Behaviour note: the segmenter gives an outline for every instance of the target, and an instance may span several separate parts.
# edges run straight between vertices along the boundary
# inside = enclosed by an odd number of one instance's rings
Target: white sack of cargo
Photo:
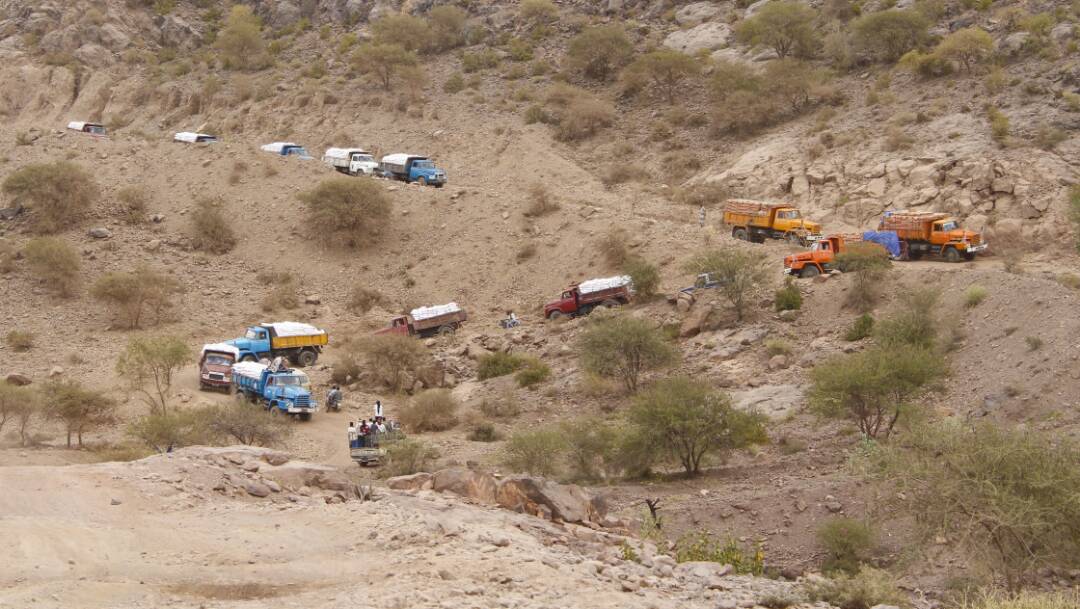
[[[208,143],[217,142],[217,137],[207,134],[191,132],[179,132],[174,135],[174,141],[186,143]]]
[[[86,126],[86,122],[82,121],[73,121],[68,123],[67,128],[73,130],[79,131],[83,131],[84,127]]]
[[[444,305],[438,305],[413,309],[410,313],[414,320],[419,321],[441,316],[448,314],[460,312],[461,310],[457,303],[452,302]]]
[[[579,284],[578,289],[581,294],[586,294],[631,285],[631,278],[627,275],[604,278],[599,278],[585,281]]]
[[[263,364],[255,362],[240,362],[232,365],[233,374],[252,379],[259,379],[267,366]]]
[[[328,160],[349,161],[353,154],[369,154],[368,152],[360,148],[328,148],[325,152],[323,158],[324,161],[329,162]]]
[[[299,147],[299,145],[291,142],[276,142],[272,143],[266,144],[259,147],[263,151],[281,155],[284,148],[293,147]]]
[[[410,158],[427,158],[423,155],[406,153],[394,153],[382,157],[381,162],[385,164],[389,164],[401,166],[404,166]]]
[[[264,327],[272,328],[274,333],[278,337],[288,337],[309,336],[325,334],[325,331],[306,323],[286,321],[286,322],[265,323],[261,324]]]
[[[234,359],[239,359],[239,349],[235,346],[223,343],[216,343],[212,344],[205,344],[202,348],[202,356],[209,352],[229,353],[233,355]]]

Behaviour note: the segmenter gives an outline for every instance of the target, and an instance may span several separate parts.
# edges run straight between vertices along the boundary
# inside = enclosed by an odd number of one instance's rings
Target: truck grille
[[[300,396],[295,398],[295,405],[298,407],[308,407],[311,405],[311,401],[310,396]]]
[[[981,244],[981,234],[976,234],[971,237],[970,241],[972,245],[977,245]]]
[[[210,373],[209,375],[209,379],[211,380],[220,381],[224,381],[224,375],[221,373]]]

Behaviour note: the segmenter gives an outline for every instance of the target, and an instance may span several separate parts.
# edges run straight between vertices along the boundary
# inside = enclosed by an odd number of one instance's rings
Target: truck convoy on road
[[[732,236],[738,239],[760,243],[767,238],[785,239],[793,243],[807,245],[821,234],[820,224],[803,219],[798,209],[783,203],[769,203],[740,199],[731,199],[726,202],[723,212],[723,223],[732,226]]]
[[[901,212],[886,212],[881,219],[878,231],[894,231],[900,239],[907,258],[918,261],[924,254],[939,255],[949,262],[956,262],[962,259],[973,260],[978,252],[984,251],[988,246],[984,243],[980,233],[961,229],[957,219],[945,213],[905,211]]]
[[[559,299],[548,303],[544,306],[544,318],[549,319],[557,319],[564,316],[572,317],[589,314],[596,306],[612,307],[629,303],[632,295],[632,284],[630,276],[623,276],[594,279],[572,285],[563,291]]]
[[[368,151],[358,148],[328,148],[322,158],[324,163],[338,171],[350,175],[373,175],[379,170],[379,164]]]
[[[238,359],[243,362],[251,362],[264,358],[271,359],[283,356],[296,365],[303,367],[311,366],[316,362],[323,347],[328,344],[328,335],[326,331],[305,323],[293,322],[275,322],[249,327],[243,337],[226,341],[226,344],[233,346],[238,350]]]
[[[239,350],[235,346],[223,343],[205,344],[202,348],[198,364],[200,375],[200,389],[209,389],[228,390],[231,385],[232,366],[239,360]]]
[[[281,358],[276,358],[270,366],[254,362],[240,362],[232,366],[232,382],[238,394],[264,406],[273,414],[287,414],[297,416],[302,420],[309,420],[317,410],[317,403],[312,395],[305,375],[285,367]]]
[[[398,153],[383,156],[380,163],[380,169],[384,176],[409,183],[416,182],[422,185],[430,184],[436,187],[442,187],[446,182],[446,176],[445,172],[437,168],[432,160],[427,157],[413,154]]]
[[[452,335],[467,319],[467,313],[456,303],[452,302],[447,304],[413,309],[410,314],[397,317],[390,321],[390,325],[374,333],[378,335],[392,334],[425,338],[438,334],[443,336]]]
[[[262,151],[281,156],[295,156],[303,160],[309,160],[313,159],[301,145],[289,142],[273,142],[275,143],[265,144],[260,147]]]

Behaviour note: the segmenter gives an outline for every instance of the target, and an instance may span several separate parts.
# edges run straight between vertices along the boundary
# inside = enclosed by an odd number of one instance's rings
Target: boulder
[[[16,372],[6,374],[5,380],[8,384],[18,386],[25,386],[31,384],[32,380],[27,375]]]
[[[101,227],[96,227],[90,229],[87,234],[92,238],[97,239],[106,239],[111,237],[111,232],[107,228]]]
[[[250,495],[261,498],[269,496],[272,491],[268,485],[257,481],[251,481],[244,484],[245,491]]]
[[[435,473],[432,480],[432,489],[438,492],[451,492],[463,497],[490,504],[496,503],[497,485],[495,479],[489,474],[461,468],[449,468]]]
[[[119,51],[129,46],[131,42],[129,37],[115,24],[111,23],[106,23],[99,28],[98,33],[98,40],[104,46],[114,51]]]
[[[1009,55],[1017,55],[1021,53],[1031,37],[1028,32],[1014,32],[998,42],[998,50]]]
[[[277,451],[268,451],[263,455],[263,459],[269,464],[273,466],[281,466],[288,462],[290,459],[289,455],[283,452]]]
[[[734,407],[744,411],[755,410],[775,419],[782,419],[798,409],[803,403],[803,391],[800,386],[791,384],[769,385],[731,393]]]
[[[55,378],[64,375],[64,369],[59,366],[53,366],[50,370],[48,374],[48,378]]]
[[[390,489],[399,490],[417,491],[422,490],[431,490],[433,487],[433,475],[425,472],[421,472],[410,475],[392,477],[387,480],[387,485]]]
[[[663,43],[665,47],[691,55],[703,50],[711,51],[728,46],[732,33],[731,27],[724,23],[710,22],[701,24],[686,30],[681,30],[673,32],[666,37]]]
[[[688,316],[684,319],[680,328],[680,336],[685,338],[694,336],[700,333],[705,327],[713,311],[712,306],[701,306],[691,311]]]
[[[1067,41],[1073,37],[1075,29],[1074,25],[1070,23],[1060,23],[1052,28],[1050,32],[1050,38],[1059,43]]]
[[[782,354],[777,354],[768,360],[768,369],[772,371],[785,369],[789,366],[788,357]]]
[[[710,2],[695,2],[684,6],[675,12],[675,20],[678,25],[683,26],[695,25],[707,21],[715,19],[723,13],[730,10],[730,5],[726,3]]]
[[[782,311],[777,315],[781,321],[788,322],[792,322],[796,320],[798,316],[798,310],[790,309]]]
[[[114,63],[114,57],[111,51],[100,45],[92,43],[88,43],[79,47],[74,53],[75,58],[85,65],[97,68],[104,68]]]
[[[550,519],[573,523],[602,523],[607,513],[607,506],[604,500],[575,485],[564,485],[542,479],[523,476],[515,476],[504,480],[498,485],[497,503],[502,507],[513,510],[540,516],[550,515]]]
[[[867,195],[878,199],[884,195],[887,185],[885,178],[879,177],[870,180],[866,187],[866,191]]]
[[[761,8],[771,0],[757,0],[748,6],[745,10],[743,16],[743,20],[748,19],[761,9]]]

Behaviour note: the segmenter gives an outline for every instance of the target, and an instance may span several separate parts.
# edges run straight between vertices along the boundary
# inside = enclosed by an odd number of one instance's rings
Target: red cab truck
[[[233,345],[221,343],[203,345],[199,361],[200,389],[212,389],[229,391],[231,385],[232,367],[239,359],[239,349]]]
[[[612,307],[629,303],[632,295],[632,283],[629,276],[617,276],[613,277],[593,279],[577,284],[573,284],[564,291],[558,300],[547,303],[544,308],[544,315],[546,319],[556,319],[566,316],[572,316],[586,315],[598,306]]]
[[[394,318],[388,327],[375,331],[376,335],[395,334],[425,338],[436,335],[452,335],[467,319],[467,313],[456,303],[452,302],[447,304],[413,309],[409,315],[405,315]]]

